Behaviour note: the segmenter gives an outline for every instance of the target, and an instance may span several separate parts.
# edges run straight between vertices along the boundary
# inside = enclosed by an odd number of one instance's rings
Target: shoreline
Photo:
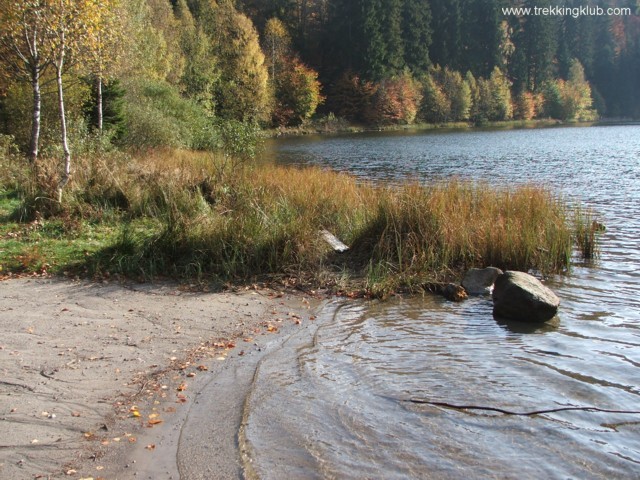
[[[5,335],[0,344],[0,367],[3,378],[0,400],[1,419],[7,432],[0,450],[0,476],[7,478],[147,478],[178,478],[177,444],[183,424],[197,409],[202,389],[215,387],[226,398],[232,399],[241,387],[234,372],[249,371],[271,347],[284,341],[295,332],[311,327],[319,301],[294,293],[247,289],[237,293],[213,293],[191,292],[175,283],[145,284],[139,285],[66,280],[58,278],[28,279],[3,280],[0,302],[0,325]],[[225,416],[220,431],[211,433],[225,438],[219,442],[222,471],[232,472],[239,466],[229,453],[237,448],[229,422],[233,418]],[[225,388],[216,387],[221,378],[227,378]]]
[[[553,119],[539,119],[531,120],[488,121],[481,124],[475,124],[471,122],[455,122],[439,124],[421,123],[406,125],[368,126],[356,124],[348,124],[334,128],[311,124],[305,126],[269,129],[264,131],[264,139],[274,139],[291,138],[309,136],[341,135],[375,133],[396,132],[432,132],[465,131],[508,130],[547,128],[580,127],[616,125],[637,125],[640,121],[615,120],[612,122],[606,119],[586,122],[573,121],[569,122]]]

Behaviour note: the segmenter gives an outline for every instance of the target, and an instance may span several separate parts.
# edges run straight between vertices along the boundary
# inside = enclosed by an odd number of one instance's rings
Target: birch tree
[[[124,38],[123,18],[124,14],[120,0],[103,0],[95,5],[93,24],[93,28],[88,28],[79,53],[87,58],[90,70],[95,80],[95,86],[97,94],[97,128],[102,134],[103,128],[104,107],[103,96],[103,85],[105,81],[113,76],[114,70],[120,61]]]
[[[53,6],[51,0],[38,0],[22,1],[0,0],[0,62],[3,67],[0,71],[6,76],[30,82],[33,96],[32,124],[29,151],[29,158],[32,163],[36,163],[38,157],[41,122],[42,99],[41,90],[41,79],[46,70],[52,66],[54,55],[54,33],[49,27],[49,20],[52,16]]]
[[[103,52],[103,44],[100,40],[105,37],[108,24],[104,20],[108,15],[112,2],[103,0],[51,0],[53,7],[50,15],[47,19],[47,29],[51,37],[51,48],[53,52],[53,66],[55,70],[57,89],[61,139],[64,156],[63,171],[56,190],[58,203],[62,201],[62,193],[71,178],[71,152],[68,140],[64,95],[63,74],[75,65],[84,60],[98,58]]]

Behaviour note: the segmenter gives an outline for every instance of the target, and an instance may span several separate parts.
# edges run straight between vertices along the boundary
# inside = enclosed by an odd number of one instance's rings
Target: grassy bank
[[[56,176],[54,164],[43,159],[36,173],[17,158],[5,165],[0,202],[0,264],[6,272],[68,272],[92,275],[124,275],[135,278],[162,276],[206,279],[221,282],[246,282],[262,277],[287,277],[312,285],[384,295],[397,289],[418,290],[426,283],[457,278],[466,268],[487,266],[552,273],[568,270],[574,247],[578,241],[587,254],[594,254],[593,244],[584,246],[590,232],[588,215],[568,207],[550,191],[533,185],[501,190],[481,184],[452,181],[435,185],[406,184],[396,187],[365,184],[350,176],[318,169],[300,169],[269,166],[250,167],[222,155],[175,151],[159,151],[133,157],[117,153],[99,154],[76,161],[76,172],[61,206],[52,200]],[[352,247],[346,254],[335,254],[318,234],[325,228]]]

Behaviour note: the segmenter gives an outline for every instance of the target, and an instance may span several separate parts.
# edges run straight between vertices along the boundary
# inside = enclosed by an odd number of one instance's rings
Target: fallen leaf
[[[188,378],[192,378],[196,376],[196,373],[192,372],[188,373],[187,376]]]
[[[187,389],[187,385],[185,383],[181,383],[177,388],[178,389],[176,390],[181,392],[186,390]]]
[[[78,472],[74,469],[70,469],[65,472],[65,474],[71,476],[69,475],[73,475],[77,473]]]
[[[151,426],[152,426],[163,423],[163,420],[159,419],[152,419],[148,421],[148,425]]]
[[[267,327],[267,331],[273,333],[278,331],[278,328],[272,325],[270,325]]]
[[[156,448],[155,444],[150,444],[145,447],[148,450],[154,450]]]
[[[106,446],[110,444],[111,443],[107,440],[103,440],[101,443],[101,445]]]
[[[104,466],[96,466],[96,470],[97,470],[99,471],[104,469]]]
[[[203,365],[200,365],[196,368],[200,371],[208,371],[208,367],[207,367]]]
[[[136,417],[136,418],[141,416],[140,412],[136,410],[137,411],[132,411],[132,417]]]
[[[134,443],[138,440],[134,437],[129,437],[128,440],[130,443]]]
[[[73,417],[79,417],[82,415],[78,412],[72,412],[71,415]]]

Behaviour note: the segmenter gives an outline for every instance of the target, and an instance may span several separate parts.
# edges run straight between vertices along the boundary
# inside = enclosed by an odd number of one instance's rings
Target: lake
[[[578,201],[593,209],[606,226],[599,260],[587,264],[576,257],[571,273],[547,281],[561,299],[559,315],[552,323],[537,328],[494,320],[490,297],[476,297],[457,305],[439,297],[397,298],[384,302],[333,302],[320,313],[313,338],[297,334],[261,362],[245,405],[245,425],[240,440],[254,476],[267,479],[298,478],[372,479],[563,478],[640,478],[640,414],[579,410],[520,416],[476,409],[460,409],[411,401],[442,402],[452,405],[496,408],[522,413],[565,407],[590,407],[618,411],[640,411],[640,127],[632,126],[518,130],[396,133],[294,138],[268,142],[266,156],[276,163],[319,166],[350,173],[370,181],[396,182],[408,178],[426,183],[451,177],[485,181],[498,186],[530,183],[546,185],[570,202]]]

